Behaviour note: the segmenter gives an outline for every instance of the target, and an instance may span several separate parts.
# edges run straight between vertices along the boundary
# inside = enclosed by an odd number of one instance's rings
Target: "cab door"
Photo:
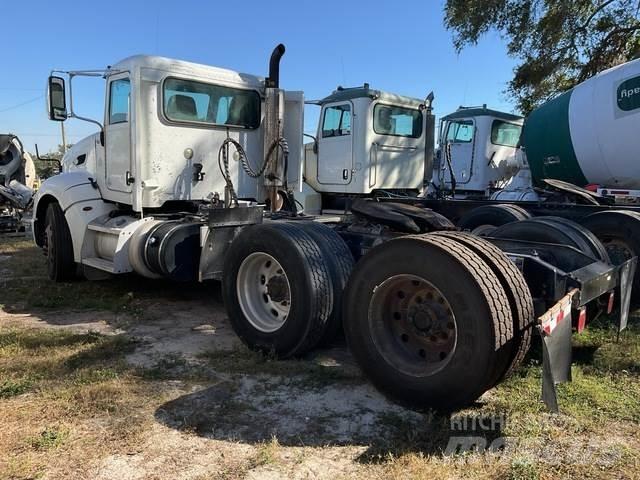
[[[475,125],[473,119],[462,119],[448,121],[445,139],[450,149],[452,170],[457,184],[465,184],[469,182],[473,173],[473,167],[475,139]],[[445,151],[442,151],[445,183],[451,183],[450,173],[446,164]]]
[[[317,178],[319,183],[331,185],[345,185],[351,182],[353,163],[352,102],[340,102],[325,105],[322,111],[318,145],[318,167]]]
[[[117,192],[130,193],[132,189],[131,184],[133,183],[131,163],[131,110],[130,106],[131,86],[128,72],[109,77],[107,88],[108,94],[108,99],[105,126],[105,165],[106,185],[108,189]]]

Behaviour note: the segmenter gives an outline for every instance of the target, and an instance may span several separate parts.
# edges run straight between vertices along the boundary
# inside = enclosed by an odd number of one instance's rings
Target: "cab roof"
[[[361,98],[379,99],[391,103],[405,105],[416,108],[423,104],[423,100],[418,99],[386,92],[370,88],[369,84],[365,83],[363,86],[346,88],[338,86],[336,90],[326,97],[314,103],[322,105],[335,102],[344,101]]]
[[[220,80],[246,85],[254,87],[259,87],[264,85],[264,77],[241,73],[231,70],[187,61],[158,56],[148,55],[135,55],[126,58],[111,66],[109,70],[114,72],[121,71],[132,71],[138,69],[148,69],[162,71],[189,77],[197,77],[205,79]]]
[[[491,109],[484,107],[460,107],[454,112],[445,116],[441,117],[441,120],[450,120],[481,116],[489,116],[498,118],[509,121],[518,122],[523,121],[524,117],[517,115]]]

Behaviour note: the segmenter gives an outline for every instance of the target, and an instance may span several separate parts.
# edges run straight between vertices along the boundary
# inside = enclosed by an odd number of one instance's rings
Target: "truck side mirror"
[[[50,120],[57,121],[64,121],[68,118],[66,106],[65,80],[61,77],[54,76],[50,76],[48,80],[47,98],[48,100],[47,104],[48,116]]]

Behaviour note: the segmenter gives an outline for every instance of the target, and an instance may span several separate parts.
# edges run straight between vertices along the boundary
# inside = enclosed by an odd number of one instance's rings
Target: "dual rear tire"
[[[479,238],[455,232],[438,232],[431,234],[403,237],[389,241],[373,249],[357,263],[346,290],[344,303],[345,333],[349,347],[361,368],[380,390],[395,401],[414,408],[434,407],[445,410],[453,410],[470,404],[516,367],[528,349],[533,318],[533,302],[521,274],[501,251]]]
[[[244,229],[230,246],[224,268],[223,294],[230,320],[236,332],[249,347],[284,358],[301,355],[320,343],[342,317],[346,339],[352,353],[363,371],[381,391],[397,402],[419,409],[430,407],[451,410],[470,404],[514,369],[524,356],[529,346],[533,312],[531,296],[519,271],[500,250],[482,239],[464,233],[446,232],[402,237],[385,242],[369,251],[351,271],[353,261],[344,243],[336,233],[324,226],[310,226],[297,222],[273,222]]]
[[[222,293],[231,324],[238,335],[250,348],[285,358],[302,355],[321,343],[330,341],[341,327],[341,307],[342,291],[351,271],[354,259],[342,239],[329,227],[317,223],[301,222],[274,222],[245,228],[233,241],[226,255],[223,271]]]

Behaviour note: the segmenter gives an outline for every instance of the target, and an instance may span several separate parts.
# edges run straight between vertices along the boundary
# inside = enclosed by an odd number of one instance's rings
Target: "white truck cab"
[[[264,204],[277,197],[277,190],[300,187],[303,155],[303,92],[286,92],[278,88],[278,60],[285,51],[283,47],[273,53],[269,79],[224,69],[155,56],[138,55],[127,58],[104,70],[56,72],[49,78],[48,105],[50,119],[61,122],[72,116],[96,124],[101,130],[78,142],[63,157],[63,173],[44,182],[34,200],[33,230],[36,242],[45,247],[51,241],[47,217],[49,206],[55,203],[60,221],[68,225],[71,260],[88,271],[98,270],[110,273],[124,273],[132,271],[151,277],[158,276],[147,269],[140,258],[140,252],[132,253],[130,238],[145,234],[155,218],[177,211],[194,211],[199,203],[217,201],[232,194],[236,204],[240,201]],[[74,113],[72,83],[76,76],[104,77],[105,97],[104,117],[98,120],[81,117]],[[247,175],[246,171],[258,168],[265,157],[282,156],[285,149],[287,158],[286,179],[281,168],[264,176]],[[274,141],[286,137],[291,139],[288,144]],[[63,277],[73,274],[68,267]]]
[[[104,71],[106,94],[102,132],[86,138],[74,145],[64,158],[64,171],[84,170],[93,176],[105,200],[130,205],[135,212],[148,208],[160,208],[168,201],[203,200],[213,193],[224,191],[225,181],[218,173],[217,154],[222,141],[228,137],[239,141],[250,159],[263,158],[263,145],[264,78],[224,69],[156,56],[137,55],[122,60]],[[301,136],[302,92],[285,92],[284,134],[289,138],[289,172],[291,180],[296,181],[299,173],[302,148]],[[238,159],[230,163],[230,171],[240,197],[262,202],[259,181],[240,176]]]
[[[488,109],[484,104],[482,107],[461,107],[454,112],[441,118],[438,139],[439,147],[436,164],[433,174],[433,182],[438,189],[451,190],[453,185],[456,192],[461,196],[485,195],[492,190],[503,188],[522,166],[522,158],[517,151],[524,118],[520,116]]]
[[[330,95],[314,103],[321,106],[316,141],[305,146],[305,180],[315,191],[324,193],[367,194],[377,190],[400,190],[417,192],[423,187],[425,171],[431,172],[431,165],[425,163],[425,154],[431,125],[429,124],[430,106],[425,106],[426,101],[371,89],[367,83],[360,87],[350,88],[339,87]]]

